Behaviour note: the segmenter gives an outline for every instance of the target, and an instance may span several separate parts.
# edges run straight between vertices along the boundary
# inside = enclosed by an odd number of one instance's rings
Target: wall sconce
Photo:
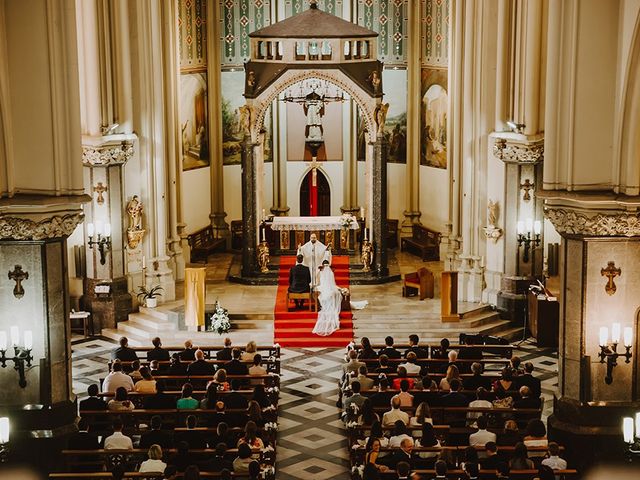
[[[6,463],[8,460],[9,451],[10,429],[9,417],[0,417],[0,463]]]
[[[517,237],[518,245],[520,246],[524,245],[523,262],[528,263],[529,261],[529,254],[531,247],[532,242],[535,248],[540,245],[540,237],[542,226],[541,221],[533,221],[530,217],[525,221],[517,221]],[[532,239],[532,232],[534,236]]]
[[[634,432],[634,418],[628,417],[623,418],[623,435],[624,441],[627,445],[626,455],[629,462],[633,461],[634,457],[640,455],[640,411],[635,416],[635,435]]]
[[[6,368],[6,364],[9,360],[14,362],[14,369],[18,371],[19,377],[19,384],[21,388],[25,388],[27,384],[25,376],[25,367],[31,367],[31,362],[33,359],[31,353],[33,346],[33,338],[32,331],[24,331],[24,346],[19,346],[20,334],[18,326],[11,326],[10,331],[11,343],[14,350],[14,357],[6,357],[7,343],[7,335],[5,331],[0,331],[0,364],[2,368]]]
[[[512,132],[520,134],[524,132],[523,131],[526,125],[521,123],[517,123],[512,120],[510,120],[506,122],[507,126],[511,129]]]
[[[605,382],[610,385],[613,381],[613,370],[617,365],[617,361],[618,357],[625,357],[625,363],[630,363],[630,359],[632,355],[630,351],[632,345],[633,335],[631,327],[624,327],[624,341],[625,353],[617,353],[617,347],[620,340],[621,328],[620,323],[613,323],[611,329],[611,344],[608,343],[609,330],[607,326],[600,327],[599,336],[600,354],[599,352],[600,363],[607,363],[607,372],[605,378]]]
[[[88,244],[92,250],[96,244],[98,246],[98,250],[100,254],[100,264],[105,266],[106,260],[105,254],[111,247],[111,226],[108,222],[104,226],[104,233],[103,230],[103,226],[101,222],[96,222],[95,227],[93,223],[89,223],[87,226],[87,231],[89,239]],[[97,236],[97,240],[93,241],[94,231]]]

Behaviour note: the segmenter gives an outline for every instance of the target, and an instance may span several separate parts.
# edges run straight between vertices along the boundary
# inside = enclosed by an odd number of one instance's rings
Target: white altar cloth
[[[288,230],[307,231],[330,230],[339,230],[343,228],[344,216],[299,217],[282,216],[274,218],[271,226],[272,230]],[[355,217],[351,217],[352,221],[349,229],[356,230],[360,228],[358,223]]]

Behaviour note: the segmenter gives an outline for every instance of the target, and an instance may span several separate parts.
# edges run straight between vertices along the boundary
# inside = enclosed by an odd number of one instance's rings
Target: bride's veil
[[[333,272],[329,266],[325,266],[320,273],[319,280],[319,285],[322,290],[326,292],[330,292],[338,289],[337,285],[335,281],[335,277]]]

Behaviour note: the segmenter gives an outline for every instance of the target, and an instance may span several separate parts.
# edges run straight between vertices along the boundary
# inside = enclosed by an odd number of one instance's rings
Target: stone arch
[[[281,92],[287,88],[301,81],[313,78],[328,81],[348,93],[361,110],[366,124],[370,142],[374,142],[376,138],[375,107],[379,100],[366,94],[356,83],[339,70],[320,70],[288,70],[255,99],[248,99],[247,104],[253,106],[255,119],[252,125],[251,136],[254,140],[258,139],[259,133],[263,127],[265,114],[268,108]]]
[[[623,110],[619,133],[620,137],[620,161],[621,170],[619,180],[620,184],[629,187],[625,193],[632,195],[640,194],[640,61],[640,13],[636,19],[630,51],[627,64],[627,72],[621,96]]]

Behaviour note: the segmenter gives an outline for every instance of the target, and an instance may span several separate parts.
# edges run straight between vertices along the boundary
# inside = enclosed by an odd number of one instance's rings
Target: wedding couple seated
[[[331,257],[330,249],[317,240],[316,234],[312,234],[309,242],[299,247],[295,266],[291,268],[289,275],[288,304],[292,298],[298,308],[302,308],[307,294],[310,302],[315,303],[315,297],[319,305],[318,319],[312,333],[323,336],[327,336],[339,329],[339,318],[342,302],[342,294],[335,281],[335,277],[330,267]]]

